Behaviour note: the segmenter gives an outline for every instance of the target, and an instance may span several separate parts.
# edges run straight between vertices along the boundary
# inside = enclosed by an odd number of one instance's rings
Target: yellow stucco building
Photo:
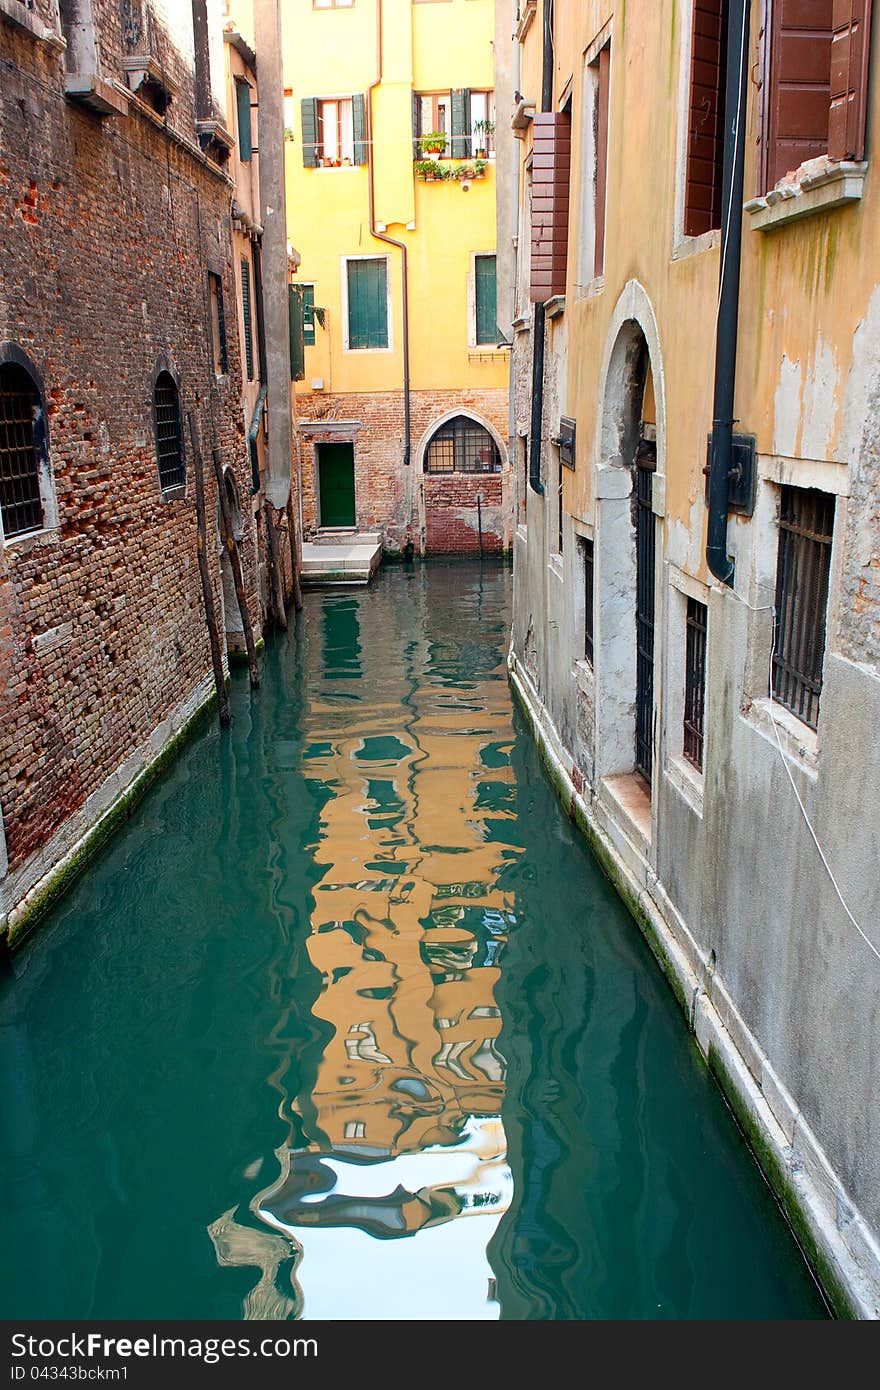
[[[495,221],[493,8],[490,0],[288,0],[284,10],[287,190],[291,232],[302,257],[296,289],[304,316],[304,353],[297,386],[304,535],[374,530],[389,552],[465,552],[508,549],[510,541],[506,449],[508,352],[498,332],[495,296]]]

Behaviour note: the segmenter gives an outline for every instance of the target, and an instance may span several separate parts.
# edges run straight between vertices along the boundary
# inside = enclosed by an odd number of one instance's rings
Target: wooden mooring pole
[[[273,517],[274,507],[267,501],[264,506],[264,517],[266,531],[269,585],[273,620],[280,629],[287,630],[287,620],[282,578],[280,570],[278,547],[278,535]]]
[[[218,703],[218,716],[221,727],[228,727],[230,723],[230,712],[223,668],[220,644],[207,558],[205,503],[201,453],[194,414],[191,410],[187,415],[192,449],[197,520],[197,552],[207,627],[209,636],[212,664]]]
[[[219,450],[213,448],[212,455],[214,472],[217,485],[223,532],[223,541],[229,558],[235,592],[240,614],[247,653],[251,688],[260,687],[260,672],[252,626],[249,613],[239,550],[234,532],[233,519],[226,491],[221,459]]]

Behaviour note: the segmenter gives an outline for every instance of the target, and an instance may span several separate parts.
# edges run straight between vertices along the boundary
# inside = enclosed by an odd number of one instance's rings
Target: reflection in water
[[[371,663],[385,660],[387,613],[342,597],[323,599],[323,667],[303,716],[307,776],[322,792],[319,837],[312,854],[319,871],[306,948],[323,984],[313,1015],[327,1025],[314,1082],[289,1100],[297,1142],[278,1151],[283,1174],[251,1203],[260,1221],[295,1240],[302,1253],[294,1278],[294,1303],[307,1316],[381,1316],[410,1304],[414,1316],[498,1317],[486,1248],[510,1202],[511,1184],[501,1112],[506,1066],[497,1042],[502,1020],[494,995],[509,929],[515,922],[513,895],[498,887],[499,870],[520,851],[492,837],[496,822],[510,814],[512,728],[502,641],[458,643],[451,637],[422,646],[415,632],[400,672],[372,672]],[[367,1239],[397,1243],[383,1255]],[[346,682],[366,676],[356,693]]]
[[[229,734],[208,722],[30,942],[16,952],[0,990],[0,1175],[5,1201],[0,1259],[0,1300],[6,1319],[345,1318],[820,1317],[823,1310],[789,1235],[685,1029],[647,947],[555,799],[521,719],[511,713],[504,666],[509,626],[509,576],[501,568],[438,564],[385,570],[367,591],[311,594],[295,631],[268,646],[260,692],[235,673]]]

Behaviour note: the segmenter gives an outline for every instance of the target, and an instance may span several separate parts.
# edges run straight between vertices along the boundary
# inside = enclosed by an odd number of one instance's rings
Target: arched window
[[[443,424],[431,438],[425,453],[424,468],[425,473],[493,473],[501,471],[501,461],[498,447],[488,431],[474,420],[464,416],[457,416]]]
[[[41,529],[44,525],[44,514],[40,483],[41,466],[46,458],[46,436],[41,392],[29,371],[17,361],[5,361],[0,366],[0,511],[4,536],[9,537]]]
[[[163,370],[157,376],[154,389],[154,413],[158,469],[160,486],[163,491],[183,487],[185,482],[185,471],[180,400],[177,384],[169,371]]]

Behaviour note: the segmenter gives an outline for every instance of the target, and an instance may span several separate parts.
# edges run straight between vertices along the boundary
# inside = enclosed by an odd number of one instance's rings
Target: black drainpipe
[[[383,71],[382,20],[382,0],[377,0],[376,11],[376,78],[368,87],[366,109],[369,212],[369,233],[378,240],[400,250],[402,259],[402,286],[404,423],[405,430],[404,465],[409,467],[411,460],[411,423],[408,291],[408,261],[406,244],[376,230],[374,202],[374,173],[372,127],[373,123],[372,108],[373,91],[381,84]]]
[[[543,302],[533,305],[533,358],[530,436],[529,484],[536,493],[543,494],[544,488],[540,478],[543,419],[544,358],[545,350],[545,308]],[[553,93],[553,18],[554,0],[543,0],[542,80],[541,112],[552,111]]]
[[[713,419],[710,464],[706,560],[711,573],[725,585],[732,586],[734,569],[727,553],[727,528],[734,420],[734,401],[738,327],[743,198],[750,0],[729,0],[723,168],[721,266],[716,348]]]

